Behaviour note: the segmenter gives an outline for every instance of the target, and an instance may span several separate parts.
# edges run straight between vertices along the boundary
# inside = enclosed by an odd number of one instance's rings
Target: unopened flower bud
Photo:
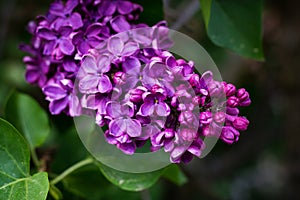
[[[198,74],[194,74],[190,77],[189,82],[190,83],[192,87],[199,87],[199,84],[200,78]]]
[[[238,130],[243,131],[247,130],[248,124],[249,126],[249,121],[244,117],[236,117],[234,121],[232,123],[235,129],[236,128]]]
[[[130,101],[136,103],[138,103],[142,101],[142,95],[143,95],[145,91],[139,88],[134,88],[136,89],[130,90]]]
[[[225,122],[226,114],[224,112],[218,111],[220,112],[215,113],[213,117],[214,121],[217,123],[221,124]]]
[[[241,102],[247,100],[249,98],[249,94],[244,88],[240,88],[240,90],[239,88],[236,95],[238,99],[239,97],[239,99]]]
[[[204,112],[201,112],[200,115],[200,123],[203,124],[207,124],[211,123],[212,119],[212,113],[208,111]]]
[[[239,104],[239,99],[237,97],[233,96],[229,97],[227,100],[227,104],[229,107],[233,107],[233,108],[238,106]]]
[[[236,88],[233,84],[229,83],[225,84],[224,85],[224,89],[227,97],[229,97],[235,94],[236,90]]]
[[[118,71],[120,72],[116,72],[113,77],[113,80],[115,84],[119,85],[123,85],[125,83],[126,75],[124,72]]]
[[[231,144],[237,141],[238,141],[240,133],[239,132],[239,131],[234,128],[230,126],[224,126],[220,138],[221,139],[228,144]]]

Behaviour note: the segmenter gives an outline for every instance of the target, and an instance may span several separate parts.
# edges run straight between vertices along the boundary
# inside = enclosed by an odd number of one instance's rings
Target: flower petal
[[[139,48],[138,44],[135,42],[130,42],[126,43],[124,47],[122,52],[122,56],[129,56],[135,53]]]
[[[117,147],[121,150],[126,154],[130,155],[134,154],[134,153],[136,149],[136,145],[132,142],[130,143],[122,143],[117,145]]]
[[[118,1],[118,10],[121,15],[128,14],[133,11],[133,4],[131,2],[127,1]]]
[[[57,100],[63,98],[67,96],[67,92],[58,85],[50,85],[43,88],[43,93],[48,97],[53,100]]]
[[[110,21],[111,25],[112,28],[118,33],[129,30],[130,29],[130,25],[126,20],[124,16],[118,15],[120,16],[117,16]]]
[[[118,102],[110,101],[112,102],[108,102],[106,106],[106,111],[109,116],[113,118],[117,118],[121,116],[122,116],[121,107],[121,106]]]
[[[124,43],[121,39],[121,38],[114,36],[116,37],[111,37],[108,41],[108,48],[110,52],[116,56],[120,55],[124,47]]]
[[[66,55],[72,55],[73,51],[74,53],[75,48],[71,41],[67,39],[61,39],[59,45],[60,49],[62,52],[63,53]]]
[[[102,30],[102,25],[99,23],[94,23],[89,26],[88,27],[86,31],[86,34],[88,37],[93,36],[98,36],[99,34]]]
[[[110,134],[116,137],[121,136],[126,130],[126,123],[124,123],[124,119],[118,119],[111,121],[109,124],[109,126]]]
[[[81,16],[79,13],[74,13],[70,16],[69,21],[69,25],[71,25],[74,30],[75,30],[83,26],[83,24]]]
[[[102,1],[98,11],[101,15],[108,16],[109,16],[113,15],[116,10],[116,4],[111,2],[112,1]]]
[[[141,125],[138,120],[134,119],[125,119],[126,129],[126,133],[131,137],[139,137],[141,134]]]
[[[149,116],[153,114],[154,110],[154,104],[150,103],[145,103],[141,105],[140,110],[141,114],[144,116]]]
[[[82,115],[81,114],[81,107],[78,97],[75,95],[72,94],[68,97],[70,98],[69,105],[69,112],[71,117],[78,116]]]
[[[155,105],[155,109],[156,113],[160,116],[164,116],[164,117],[169,115],[170,113],[170,107],[164,102],[159,102],[159,103]]]
[[[68,102],[68,98],[63,98],[61,99],[52,101],[52,103],[51,101],[49,105],[49,109],[51,113],[51,114],[56,115],[61,113],[67,106],[69,101]]]
[[[81,92],[95,93],[98,92],[97,88],[99,81],[99,76],[91,75],[86,75],[86,76],[82,78],[79,82],[79,88]]]
[[[107,75],[103,75],[99,77],[99,80],[98,89],[100,93],[106,93],[111,91],[112,89],[112,85],[110,80],[108,76]]]
[[[57,38],[54,32],[47,28],[39,28],[37,31],[37,35],[41,38],[42,38],[46,40],[53,40],[57,39]]]
[[[123,71],[128,74],[137,74],[139,73],[141,68],[141,64],[139,60],[135,57],[129,57],[123,62],[122,67]]]
[[[96,62],[93,56],[85,56],[82,64],[81,67],[86,73],[95,74],[97,74],[97,67]]]
[[[97,68],[99,69],[98,71],[102,73],[108,72],[110,69],[111,60],[109,56],[107,55],[102,55],[98,60],[97,64]]]

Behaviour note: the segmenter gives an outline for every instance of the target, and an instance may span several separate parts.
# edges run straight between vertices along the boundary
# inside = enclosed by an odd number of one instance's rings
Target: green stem
[[[56,178],[51,181],[49,182],[54,185],[59,182],[67,176],[76,170],[84,166],[85,165],[87,165],[93,163],[93,159],[92,158],[88,158],[86,159],[81,161],[73,165],[67,169],[62,173],[56,177]]]
[[[30,149],[31,153],[31,157],[33,162],[37,169],[39,169],[41,164],[37,156],[36,152],[34,148],[32,148]]]

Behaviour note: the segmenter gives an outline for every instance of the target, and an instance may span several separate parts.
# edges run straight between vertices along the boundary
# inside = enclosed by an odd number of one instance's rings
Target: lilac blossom
[[[111,82],[109,78],[105,73],[109,71],[110,69],[110,59],[109,55],[102,55],[100,58],[96,59],[92,56],[86,56],[83,61],[83,62],[81,66],[82,73],[81,71],[82,76],[79,81],[79,88],[81,92],[88,93],[98,93],[96,92],[105,93],[109,92],[112,90],[112,86]]]
[[[71,27],[69,26],[61,26],[58,31],[55,31],[45,27],[38,28],[37,31],[37,35],[41,38],[47,40],[48,42],[44,47],[43,53],[46,55],[51,55],[59,59],[63,57],[63,55],[70,55],[74,52],[75,48],[71,41],[70,40],[70,35],[73,31]]]
[[[126,154],[132,154],[148,140],[151,144],[150,151],[163,150],[170,153],[170,162],[175,163],[188,163],[195,157],[199,157],[205,146],[203,139],[207,137],[218,137],[226,143],[231,144],[238,141],[241,132],[248,128],[249,122],[247,118],[240,115],[239,106],[250,106],[251,100],[249,94],[244,88],[237,88],[232,84],[214,80],[213,73],[209,71],[199,74],[194,71],[194,62],[176,58],[168,49],[172,44],[166,22],[162,21],[151,27],[146,24],[139,24],[135,21],[142,10],[140,5],[124,0],[69,0],[65,1],[58,0],[51,5],[47,15],[37,17],[36,21],[29,23],[28,29],[32,36],[31,45],[24,45],[20,48],[32,55],[23,58],[26,68],[26,79],[29,83],[39,85],[49,102],[49,111],[55,115],[63,112],[71,116],[78,116],[82,114],[87,114],[95,117],[95,124],[108,127],[104,134],[107,142],[114,145]],[[218,108],[218,105],[225,106],[224,110]]]
[[[57,16],[57,18],[53,23],[53,25],[55,29],[59,27],[66,26],[70,26],[75,30],[83,26],[82,18],[80,14],[76,12],[73,12],[74,8],[78,5],[79,1],[77,0],[68,0],[65,5],[61,1],[52,3],[50,6],[49,13],[55,16]]]
[[[62,79],[57,83],[50,83],[44,87],[43,86],[43,91],[46,96],[47,94],[47,100],[50,101],[49,108],[50,112],[55,115],[60,113],[64,110],[68,109],[67,113],[69,113],[71,117],[72,116],[79,116],[81,113],[81,108],[78,97],[73,93],[73,88],[74,86],[71,80],[66,79]]]
[[[77,46],[77,48],[78,52],[82,55],[88,53],[89,50],[98,46],[101,41],[102,41],[109,36],[109,28],[99,23],[94,23],[87,27],[85,32],[82,30],[79,31],[74,35],[72,40],[73,44]]]
[[[144,100],[144,102],[141,106],[139,112],[142,116],[147,116],[156,115],[165,117],[169,115],[170,113],[170,108],[167,103],[163,102],[166,98],[163,94],[158,92],[159,93],[148,93],[143,96],[145,96],[143,100]]]

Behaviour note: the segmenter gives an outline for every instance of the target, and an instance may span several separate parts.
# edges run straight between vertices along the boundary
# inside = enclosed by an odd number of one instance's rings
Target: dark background
[[[239,87],[245,87],[250,92],[252,103],[250,107],[242,110],[243,114],[247,116],[251,123],[248,130],[241,135],[239,142],[230,146],[219,142],[211,153],[203,159],[196,159],[191,163],[182,167],[189,178],[189,182],[183,186],[179,187],[165,180],[160,180],[154,188],[140,193],[137,198],[148,200],[149,199],[235,199],[239,200],[262,199],[300,199],[300,127],[299,105],[300,100],[300,21],[299,2],[290,0],[285,1],[275,0],[269,0],[265,1],[263,17],[263,35],[265,58],[265,62],[259,62],[241,57],[231,52],[215,46],[207,39],[200,11],[195,7],[199,4],[194,1],[178,1],[165,0],[165,17],[168,21],[170,26],[186,34],[195,39],[206,48],[217,64],[224,80],[233,83]],[[39,89],[26,83],[24,79],[24,65],[21,57],[25,55],[16,48],[21,41],[29,42],[30,37],[25,28],[29,20],[33,19],[36,15],[45,13],[51,1],[27,0],[1,0],[0,6],[0,116],[3,116],[3,108],[7,97],[13,88],[25,92],[37,98],[41,105],[47,109],[47,105]],[[161,1],[156,1],[143,0],[145,12],[142,17],[146,22],[151,23],[159,19],[154,13],[160,13],[161,7]],[[52,117],[53,123],[63,122],[64,126],[71,124],[70,120],[63,116]],[[66,199],[78,199],[68,193]],[[108,195],[106,199],[111,199]]]

